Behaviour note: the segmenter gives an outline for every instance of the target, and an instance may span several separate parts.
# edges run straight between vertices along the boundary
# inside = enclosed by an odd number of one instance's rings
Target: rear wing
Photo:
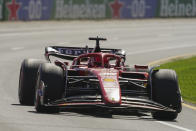
[[[88,48],[87,46],[85,47],[70,47],[54,46],[50,46],[45,48],[45,56],[47,60],[49,60],[49,56],[54,56],[68,60],[73,60],[73,59],[78,57],[80,55],[88,53],[93,53],[94,48]],[[119,56],[124,59],[125,62],[126,59],[126,54],[124,50],[120,49],[115,49],[105,48],[101,48],[101,52],[107,53],[111,53]]]

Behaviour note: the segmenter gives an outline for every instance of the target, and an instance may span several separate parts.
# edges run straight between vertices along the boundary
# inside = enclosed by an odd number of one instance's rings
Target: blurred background
[[[103,19],[124,19],[145,18],[152,18],[185,17],[196,17],[196,6],[195,8],[196,0],[27,0],[0,0],[0,19],[5,21],[22,20],[26,21],[33,20],[49,20],[72,19],[92,19],[96,20]]]

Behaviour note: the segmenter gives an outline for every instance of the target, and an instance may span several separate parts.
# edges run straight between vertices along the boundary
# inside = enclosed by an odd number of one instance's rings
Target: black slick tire
[[[21,65],[20,71],[19,82],[18,95],[19,101],[21,105],[33,105],[34,103],[35,91],[35,87],[37,72],[40,65],[41,64],[45,62],[44,60],[32,59],[24,59]]]
[[[152,75],[152,100],[163,105],[170,108],[175,110],[175,112],[161,111],[153,112],[152,114],[153,118],[160,120],[173,120],[177,118],[179,111],[180,113],[182,108],[181,103],[181,96],[177,78],[176,72],[172,70],[164,69],[159,69],[161,70],[154,71],[154,73]]]
[[[35,104],[35,108],[37,112],[42,113],[57,113],[59,112],[59,108],[58,107],[46,106],[49,102],[57,100],[62,98],[64,91],[64,75],[63,70],[62,68],[50,63],[45,63],[40,66],[38,73],[36,85],[36,91]],[[41,91],[41,95],[40,93]]]

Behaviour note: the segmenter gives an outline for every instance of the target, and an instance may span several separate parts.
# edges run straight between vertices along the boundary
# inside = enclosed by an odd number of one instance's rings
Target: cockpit
[[[105,53],[88,53],[90,54],[85,54],[80,56],[74,60],[72,66],[80,67],[97,68],[101,67],[102,68],[116,68],[122,66],[123,62],[121,58],[121,57],[118,56],[113,54]]]

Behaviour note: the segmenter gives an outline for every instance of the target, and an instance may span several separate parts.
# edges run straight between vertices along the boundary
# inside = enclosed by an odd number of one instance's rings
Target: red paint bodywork
[[[75,70],[79,72],[80,76],[97,76],[98,78],[102,94],[104,104],[112,106],[116,106],[121,104],[121,90],[118,79],[121,75],[123,71],[124,66],[122,62],[121,64],[121,57],[118,56],[113,54],[105,53],[88,53],[90,54],[85,54],[78,56],[80,57],[75,58],[70,68],[71,70]],[[105,64],[107,58],[112,58],[116,59],[116,61],[115,65],[106,65]],[[92,64],[90,59],[93,58],[91,57],[98,58],[98,61],[95,62],[100,63],[102,63],[98,66],[91,66]],[[83,58],[88,58],[88,60],[86,64],[81,64],[80,61]],[[147,74],[145,72],[141,74],[144,74],[147,78]],[[106,66],[108,67],[106,69],[105,65]]]

